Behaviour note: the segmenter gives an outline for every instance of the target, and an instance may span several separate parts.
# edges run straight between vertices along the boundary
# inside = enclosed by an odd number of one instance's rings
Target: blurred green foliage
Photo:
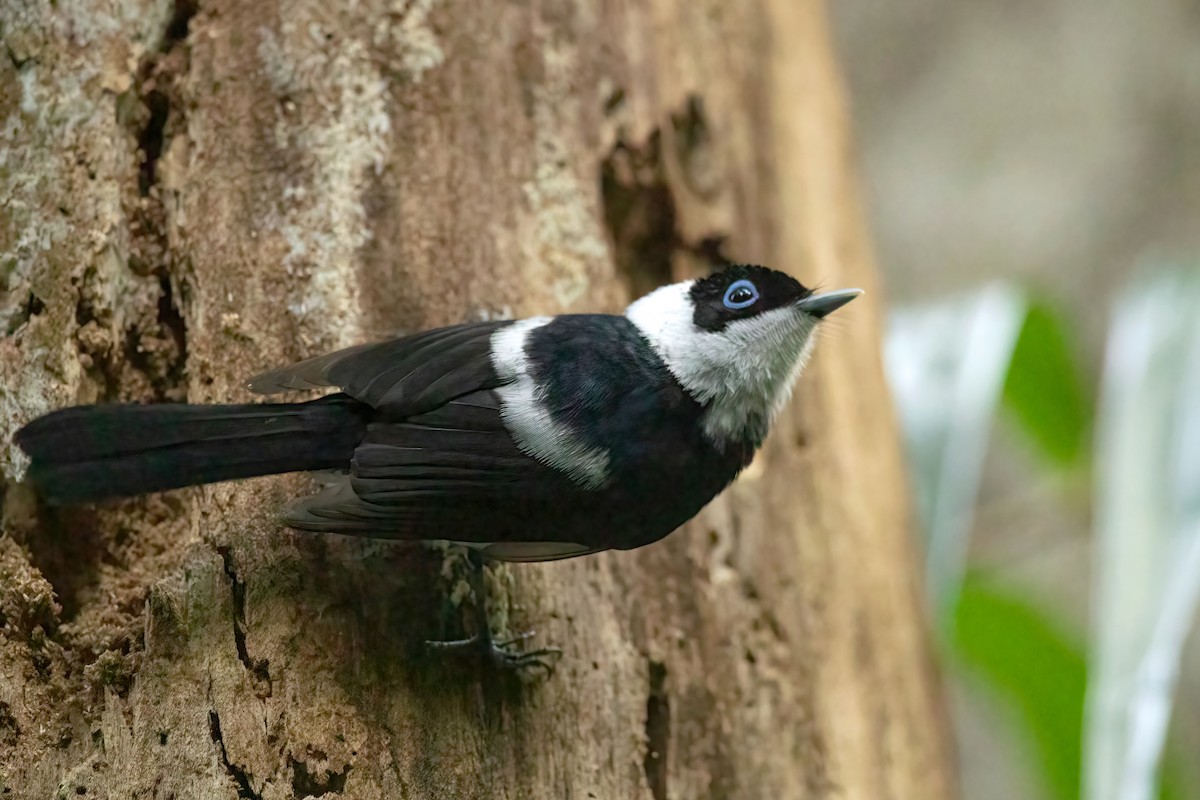
[[[979,679],[1017,711],[1024,727],[1019,735],[1028,740],[1044,781],[1044,796],[1053,800],[1078,800],[1081,796],[1082,735],[1087,671],[1084,645],[1060,622],[1050,617],[1040,606],[977,571],[966,575],[956,610],[950,644],[959,665]],[[1164,753],[1158,800],[1181,800],[1187,796],[1178,753]]]
[[[986,681],[1020,716],[1047,788],[1046,796],[1058,800],[1079,800],[1081,785],[1081,742],[1086,674],[1084,648],[1034,604],[974,573],[969,573],[963,584],[955,616],[952,639],[955,655],[968,670]]]
[[[1061,467],[1071,467],[1081,464],[1089,449],[1094,400],[1085,389],[1082,369],[1062,314],[1046,302],[1037,302],[1030,305],[1019,335],[1005,382],[1003,396],[1004,404],[1038,448],[1051,462]]]
[[[1046,800],[1078,800],[1082,798],[1085,708],[1088,673],[1088,645],[1085,631],[1073,630],[1020,590],[978,571],[968,572],[950,592],[946,641],[952,663],[1015,711],[1019,729],[1013,732],[1033,761]],[[1051,302],[1031,302],[1026,306],[1010,361],[989,367],[1003,371],[1002,403],[1017,428],[1034,447],[1036,458],[1048,470],[1080,476],[1091,467],[1098,387],[1076,348],[1069,319]],[[1161,761],[1157,790],[1147,790],[1160,800],[1179,800],[1196,794],[1187,792],[1188,763],[1168,744]],[[976,484],[945,480],[927,463],[915,459],[913,466],[917,482],[930,492],[970,492],[973,500]],[[915,335],[895,339],[909,348],[895,351],[907,367],[932,361],[939,351],[935,340],[932,345]],[[911,417],[926,424],[910,427],[907,433],[926,444],[949,432],[949,418],[941,427],[918,414]],[[950,446],[979,447],[978,441],[959,430]],[[932,560],[929,581],[948,580],[932,571],[956,563],[954,559]],[[942,306],[928,308],[926,319],[936,321],[945,313]],[[971,523],[967,515],[956,535],[969,538]],[[976,393],[966,399],[990,403],[996,396]],[[1092,796],[1114,796],[1092,787]],[[909,319],[910,332],[921,328]],[[1078,488],[1094,491],[1089,481]],[[978,418],[990,423],[990,412]]]

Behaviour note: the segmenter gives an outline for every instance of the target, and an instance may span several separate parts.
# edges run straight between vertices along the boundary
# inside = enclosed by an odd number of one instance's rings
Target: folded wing
[[[467,324],[436,329],[379,343],[356,346],[257,375],[249,381],[248,388],[255,393],[270,394],[296,390],[303,391],[334,386],[392,419],[431,411],[454,398],[471,392],[501,385],[491,361],[491,336],[512,322],[498,321]]]
[[[596,544],[554,541],[545,538],[561,536],[570,510],[589,500],[565,477],[520,451],[504,428],[495,392],[484,390],[457,398],[431,411],[399,422],[373,422],[355,453],[350,474],[338,477],[321,492],[293,503],[284,514],[288,524],[297,529],[387,538],[453,541],[481,548],[491,558],[516,561],[552,560],[604,549]]]

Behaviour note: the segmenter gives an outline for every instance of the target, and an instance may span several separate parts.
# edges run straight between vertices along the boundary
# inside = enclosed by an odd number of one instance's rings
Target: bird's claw
[[[488,637],[477,634],[465,639],[446,641],[427,641],[426,645],[432,650],[470,652],[482,656],[496,667],[502,670],[518,672],[528,669],[543,669],[548,677],[553,672],[555,663],[562,654],[561,648],[550,647],[529,651],[513,650],[513,646],[534,636],[535,631],[528,631],[498,642]]]
[[[513,651],[495,643],[491,647],[491,660],[502,669],[517,671],[528,669],[543,669],[547,677],[553,673],[556,662],[562,655],[562,649],[551,647],[528,651]]]
[[[509,648],[516,644],[530,639],[537,635],[535,630],[528,630],[514,635],[507,639],[499,642],[495,642],[495,647],[503,649]]]

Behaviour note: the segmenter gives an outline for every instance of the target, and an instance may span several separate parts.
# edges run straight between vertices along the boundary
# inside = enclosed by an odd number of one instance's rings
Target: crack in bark
[[[143,348],[137,335],[128,338],[124,355],[133,366],[151,377],[158,400],[179,400],[178,394],[184,383],[184,367],[187,357],[187,329],[176,300],[176,288],[172,284],[170,243],[168,237],[168,212],[159,191],[159,163],[171,139],[185,129],[186,121],[179,92],[179,78],[189,70],[189,55],[181,43],[186,39],[191,21],[198,11],[196,0],[176,0],[172,17],[167,24],[159,50],[141,65],[135,91],[142,108],[132,116],[131,127],[141,157],[137,177],[137,202],[129,212],[131,235],[129,268],[139,275],[158,277],[161,289],[156,318],[159,330],[155,337],[174,346],[163,364],[162,346]]]
[[[270,698],[273,691],[273,684],[269,671],[269,659],[253,659],[248,652],[245,631],[245,582],[239,579],[233,564],[232,554],[229,547],[218,547],[217,550],[221,557],[224,571],[231,583],[233,607],[233,629],[235,644],[239,659],[254,679],[256,696],[260,699]]]
[[[724,234],[714,233],[706,236],[695,243],[691,243],[680,241],[677,246],[714,270],[725,268],[737,262],[731,258],[724,252],[729,238]]]
[[[309,772],[307,763],[289,756],[288,761],[293,771],[293,795],[300,800],[310,797],[322,797],[328,794],[341,794],[344,790],[347,777],[352,765],[347,763],[340,772],[335,772],[329,769],[325,769],[325,778],[322,782],[316,775]]]
[[[672,256],[677,238],[677,217],[675,200],[667,180],[661,156],[661,132],[655,129],[641,146],[619,139],[601,165],[601,184],[605,223],[610,232],[614,246],[614,260],[632,295],[637,297],[672,281]]]
[[[158,160],[163,152],[166,126],[170,112],[170,100],[164,92],[157,89],[152,89],[144,94],[141,99],[149,115],[148,119],[137,134],[138,147],[142,154],[142,162],[139,169],[138,189],[140,197],[147,197],[157,180],[156,170]]]
[[[211,739],[218,747],[222,763],[227,773],[236,784],[239,800],[263,800],[262,795],[254,790],[250,782],[249,776],[245,769],[230,761],[224,741],[218,713],[215,709],[210,709],[208,716]]]
[[[644,763],[644,771],[654,800],[665,800],[668,796],[668,753],[671,720],[670,699],[665,688],[667,672],[665,664],[654,660],[649,660],[649,689],[647,699],[645,730],[647,748]]]
[[[687,189],[706,202],[712,202],[720,194],[723,184],[720,173],[712,170],[714,138],[705,109],[704,97],[697,94],[689,94],[684,109],[671,114],[671,125],[673,149],[673,156],[680,169],[680,177]]]
[[[679,214],[675,191],[668,178],[665,159],[673,156],[685,168],[694,161],[704,159],[712,138],[704,113],[702,97],[691,95],[684,110],[671,116],[673,153],[664,153],[663,130],[655,128],[641,144],[619,138],[601,164],[600,177],[605,222],[614,244],[614,260],[632,295],[638,297],[675,280],[672,262],[676,252],[686,253],[710,269],[720,268],[732,263],[723,250],[727,235],[722,231],[712,231],[695,243],[686,241],[679,231]],[[605,109],[617,109],[623,101],[623,90],[617,89],[610,98]],[[714,197],[711,187],[688,185],[690,189],[710,201]],[[685,177],[696,170],[684,169]]]
[[[11,336],[32,318],[41,314],[45,309],[45,303],[34,292],[30,290],[28,298],[11,317],[6,330],[6,335]]]
[[[7,702],[0,701],[0,745],[7,747],[12,747],[16,745],[20,738],[22,731],[15,716],[12,712],[11,707]]]
[[[195,0],[176,0],[172,17],[168,24],[164,41],[163,49],[168,50],[176,44],[185,40],[189,32],[190,21],[199,12],[199,3]]]
[[[38,64],[40,60],[34,55],[21,55],[16,51],[11,43],[4,41],[4,50],[12,66],[19,71],[23,69],[27,63]]]
[[[159,50],[143,63],[139,71],[140,75],[138,95],[149,116],[137,134],[138,146],[144,157],[139,170],[139,194],[146,198],[157,181],[156,167],[168,137],[167,125],[173,109],[178,109],[181,105],[173,95],[174,79],[188,68],[186,52],[179,58],[171,58],[188,35],[191,21],[200,10],[197,0],[176,0],[171,19],[168,21]]]

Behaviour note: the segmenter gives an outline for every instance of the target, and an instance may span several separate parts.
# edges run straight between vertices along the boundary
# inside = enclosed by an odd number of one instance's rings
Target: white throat
[[[629,305],[625,315],[641,330],[679,383],[706,408],[703,419],[705,432],[718,446],[731,439],[747,439],[758,444],[765,435],[770,425],[787,400],[812,351],[818,319],[791,307],[782,307],[729,323],[722,331],[712,332],[697,327],[694,322],[694,309],[689,297],[691,281],[662,287]]]

